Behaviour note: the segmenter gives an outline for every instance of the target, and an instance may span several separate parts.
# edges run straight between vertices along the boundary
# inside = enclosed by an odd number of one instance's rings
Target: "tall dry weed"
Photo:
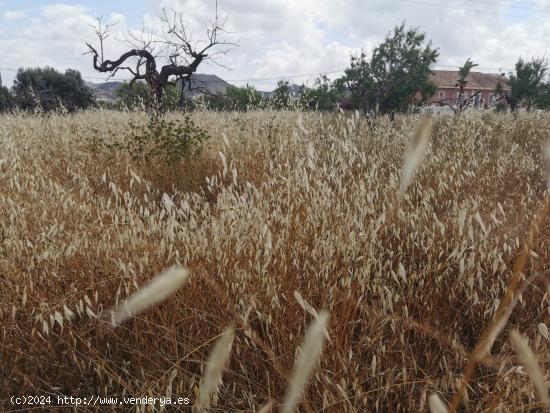
[[[2,115],[0,141],[0,411],[14,409],[7,401],[11,395],[188,396],[197,407],[201,396],[209,393],[211,411],[256,411],[272,402],[272,412],[282,408],[288,389],[303,410],[331,412],[422,411],[434,406],[434,393],[446,401],[455,398],[464,410],[515,412],[543,407],[519,363],[506,331],[517,326],[529,337],[529,344],[547,384],[550,355],[547,336],[550,246],[545,203],[547,180],[541,149],[550,134],[550,116],[545,114],[493,115],[472,113],[457,117],[432,119],[431,134],[416,117],[379,118],[371,122],[355,114],[275,112],[222,113],[196,112],[191,116],[212,138],[192,164],[142,163],[119,151],[95,153],[89,146],[90,136],[99,134],[109,141],[124,139],[123,125],[147,121],[140,114],[99,111],[66,116]],[[309,374],[301,367],[297,386],[288,388],[300,345],[303,357],[314,355],[302,341],[321,307],[331,315],[330,340]],[[217,368],[207,376],[224,379],[216,391],[201,391],[214,342],[229,324],[235,326],[229,369]],[[152,275],[174,265],[197,274],[180,289],[181,277],[145,296]],[[117,310],[116,329],[102,329],[104,319],[111,320],[110,308]],[[404,162],[403,154],[413,135],[415,144]],[[461,373],[468,364],[471,374]]]

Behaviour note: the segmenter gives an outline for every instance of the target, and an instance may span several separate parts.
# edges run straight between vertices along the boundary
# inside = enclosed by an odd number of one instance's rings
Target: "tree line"
[[[430,68],[437,63],[439,52],[418,28],[406,27],[404,23],[395,27],[369,55],[363,51],[360,55],[351,57],[349,66],[342,76],[332,81],[325,75],[321,76],[310,86],[302,85],[293,91],[288,81],[280,81],[274,91],[267,97],[250,85],[243,87],[229,86],[223,94],[213,94],[206,91],[198,98],[190,98],[183,95],[181,89],[171,82],[166,83],[160,90],[157,84],[153,89],[146,80],[140,79],[125,84],[117,90],[118,102],[109,106],[120,109],[141,107],[147,109],[159,103],[167,110],[190,110],[199,107],[215,110],[290,109],[332,111],[339,108],[357,110],[366,114],[385,115],[407,112],[427,102],[438,90],[432,81]],[[49,111],[62,109],[70,112],[91,107],[97,105],[92,90],[86,85],[78,71],[70,69],[62,74],[51,67],[19,69],[12,88],[0,87],[0,111],[18,109],[26,111]],[[550,109],[550,81],[548,77],[548,60],[536,57],[529,60],[520,58],[515,66],[515,71],[509,74],[510,92],[505,94],[501,85],[496,85],[495,94],[502,96],[501,109],[504,102],[513,111],[523,106],[529,109]],[[463,94],[470,70],[477,65],[468,59],[457,73],[457,86]],[[468,105],[468,100],[457,103],[457,111]],[[109,60],[94,64],[100,68],[109,66]]]
[[[50,67],[43,68],[22,68],[18,70],[11,90],[4,86],[0,86],[0,111],[7,111],[17,109],[25,111],[37,111],[48,112],[56,110],[65,110],[70,112],[91,107],[96,102],[92,91],[84,82],[79,71],[70,69],[62,73]]]

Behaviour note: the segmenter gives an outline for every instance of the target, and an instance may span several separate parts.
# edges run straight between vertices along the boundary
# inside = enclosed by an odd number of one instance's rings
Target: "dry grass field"
[[[221,385],[208,402],[213,412],[257,412],[271,400],[276,412],[297,383],[289,384],[308,326],[328,314],[327,337],[299,408],[304,412],[430,411],[444,411],[431,395],[436,393],[447,406],[456,395],[465,371],[471,370],[459,410],[466,412],[541,411],[550,380],[550,234],[543,147],[550,134],[549,114],[493,115],[471,114],[434,120],[427,152],[402,197],[398,197],[404,156],[419,118],[380,119],[370,125],[361,116],[287,112],[231,113],[196,112],[192,117],[211,136],[201,154],[188,162],[136,161],[116,149],[107,152],[90,150],[91,135],[118,140],[130,120],[146,123],[146,115],[97,111],[65,116],[3,116],[0,120],[0,396],[3,411],[29,411],[8,402],[11,395],[134,396],[179,396],[198,401],[209,375],[217,380],[228,357]],[[166,299],[113,328],[110,311],[174,263],[190,269],[189,281]],[[129,406],[80,406],[77,411],[129,411]],[[206,364],[217,344],[220,368]],[[509,334],[515,329],[528,338],[528,345],[517,336],[515,348]],[[310,340],[309,357],[325,334]],[[152,411],[152,406],[134,406],[131,411]]]

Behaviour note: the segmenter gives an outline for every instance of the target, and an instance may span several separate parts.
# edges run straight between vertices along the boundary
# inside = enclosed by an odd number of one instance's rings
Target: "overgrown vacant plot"
[[[478,339],[493,317],[511,277],[513,264],[545,195],[543,145],[550,132],[550,115],[527,114],[518,116],[470,115],[435,120],[426,154],[403,197],[398,201],[403,156],[418,121],[414,116],[370,123],[358,116],[285,113],[194,113],[193,118],[211,136],[201,154],[180,164],[156,158],[148,162],[133,160],[120,150],[101,151],[91,145],[92,137],[118,141],[131,120],[146,124],[146,115],[91,112],[72,116],[3,116],[0,121],[0,325],[0,399],[23,394],[134,396],[180,396],[198,400],[203,370],[217,340],[228,327],[235,326],[232,348],[219,392],[212,400],[213,411],[257,411],[272,399],[276,410],[284,402],[290,376],[307,328],[322,309],[329,313],[328,337],[300,409],[317,412],[426,411],[432,392],[449,404]],[[512,312],[509,321],[471,380],[461,406],[464,411],[542,411],[542,404],[509,338],[513,326],[527,337],[547,384],[550,380],[550,289],[550,233],[547,223],[539,226],[524,274],[533,279]],[[112,329],[108,312],[163,270],[178,263],[192,271],[189,281],[169,298]],[[87,411],[109,411],[104,405]]]

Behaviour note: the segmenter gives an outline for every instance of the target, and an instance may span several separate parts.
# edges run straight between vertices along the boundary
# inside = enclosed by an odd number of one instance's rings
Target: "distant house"
[[[119,81],[111,81],[103,83],[97,83],[85,82],[87,86],[91,89],[95,97],[98,102],[114,102],[118,100],[117,91],[124,83]]]
[[[471,72],[467,78],[467,83],[464,92],[465,92],[464,99],[466,99],[479,91],[481,92],[478,96],[478,102],[485,102],[488,106],[495,102],[500,96],[495,96],[495,90],[499,82],[502,85],[503,93],[510,92],[511,88],[509,80],[504,74],[491,74],[476,72]],[[432,80],[437,86],[437,93],[428,100],[428,104],[446,104],[456,106],[458,99],[460,90],[458,84],[458,71],[440,70],[433,70]]]

